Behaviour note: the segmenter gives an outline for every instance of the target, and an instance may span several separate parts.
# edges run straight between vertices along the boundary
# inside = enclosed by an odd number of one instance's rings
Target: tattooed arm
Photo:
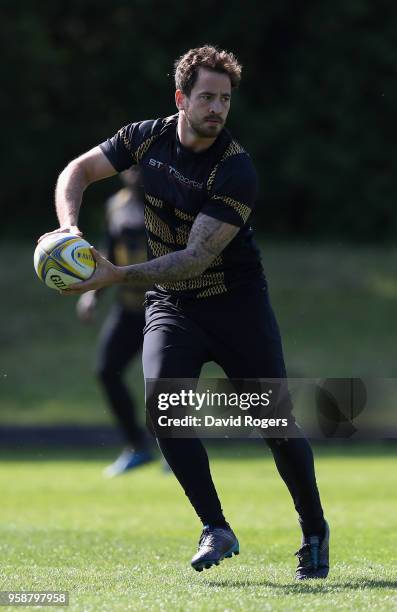
[[[144,263],[121,267],[115,266],[100,256],[98,252],[93,249],[93,254],[97,262],[97,269],[92,278],[85,282],[74,285],[72,289],[65,290],[64,293],[77,295],[86,291],[114,284],[129,283],[139,286],[149,287],[154,283],[191,279],[200,275],[210,266],[212,262],[224,249],[236,235],[240,228],[208,216],[204,214],[199,214],[192,227],[187,245],[185,249],[171,253]]]
[[[223,250],[239,231],[238,227],[199,213],[192,227],[186,248],[152,260],[148,262],[131,266],[124,267],[124,276],[125,282],[141,282],[145,284],[164,281],[175,281],[189,279],[199,276],[210,266],[213,261]]]

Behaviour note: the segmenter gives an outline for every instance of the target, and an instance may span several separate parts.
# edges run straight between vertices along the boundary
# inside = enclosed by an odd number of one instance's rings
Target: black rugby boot
[[[315,536],[304,537],[303,543],[301,547],[295,554],[298,558],[298,566],[296,570],[296,579],[301,580],[315,578],[326,578],[329,571],[329,542],[330,530],[327,522],[325,520],[325,528],[323,537]]]
[[[192,557],[191,565],[197,571],[201,571],[205,568],[208,569],[213,565],[218,565],[225,558],[229,558],[239,554],[239,543],[235,535],[229,526],[224,527],[220,527],[205,525],[199,540],[198,552]]]

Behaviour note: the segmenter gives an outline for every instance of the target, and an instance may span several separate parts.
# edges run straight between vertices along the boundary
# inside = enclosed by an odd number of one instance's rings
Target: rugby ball
[[[57,233],[46,237],[38,243],[34,253],[34,268],[39,278],[50,288],[59,290],[66,289],[69,285],[86,280],[91,277],[95,270],[96,263],[90,250],[90,245],[87,241],[80,237],[69,233]]]

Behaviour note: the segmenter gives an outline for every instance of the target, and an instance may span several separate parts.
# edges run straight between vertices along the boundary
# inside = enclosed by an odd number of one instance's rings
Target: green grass
[[[323,246],[262,244],[264,267],[269,280],[272,302],[280,323],[289,375],[295,377],[328,377],[349,376],[395,377],[395,353],[397,330],[395,316],[397,303],[396,250],[384,248],[350,248],[337,245]],[[0,256],[6,264],[2,269],[3,291],[0,303],[0,395],[0,424],[71,423],[100,424],[112,422],[93,374],[93,368],[99,323],[105,314],[111,295],[106,296],[98,322],[92,327],[81,325],[74,316],[75,298],[66,298],[44,287],[34,275],[32,260],[34,245],[8,244],[0,246]],[[129,373],[129,381],[134,388],[139,404],[143,405],[143,385],[139,358]],[[220,371],[211,366],[205,368],[205,374],[214,375]]]
[[[397,525],[395,483],[395,445],[355,446],[322,448],[317,451],[317,472],[326,511],[332,530],[332,571],[327,581],[296,583],[293,579],[295,560],[292,554],[299,546],[299,533],[294,512],[286,489],[275,473],[274,463],[266,451],[263,457],[260,447],[226,445],[219,449],[209,449],[213,459],[213,472],[226,514],[239,536],[242,554],[198,575],[188,565],[195,548],[200,528],[186,499],[172,475],[163,475],[158,464],[152,464],[132,474],[110,481],[104,481],[100,471],[113,456],[111,452],[46,450],[1,451],[0,489],[3,493],[0,509],[0,590],[70,590],[70,610],[94,611],[151,610],[209,611],[305,610],[379,610],[383,612],[397,609],[397,557],[395,539]]]

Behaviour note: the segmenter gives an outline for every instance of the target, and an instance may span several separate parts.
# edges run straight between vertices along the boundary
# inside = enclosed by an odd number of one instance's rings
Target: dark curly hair
[[[180,90],[186,95],[190,95],[198,76],[198,71],[200,67],[227,74],[230,78],[232,89],[238,87],[241,77],[242,68],[234,54],[225,50],[220,50],[212,45],[207,45],[197,48],[191,49],[175,61],[174,68],[174,72],[176,89]]]

